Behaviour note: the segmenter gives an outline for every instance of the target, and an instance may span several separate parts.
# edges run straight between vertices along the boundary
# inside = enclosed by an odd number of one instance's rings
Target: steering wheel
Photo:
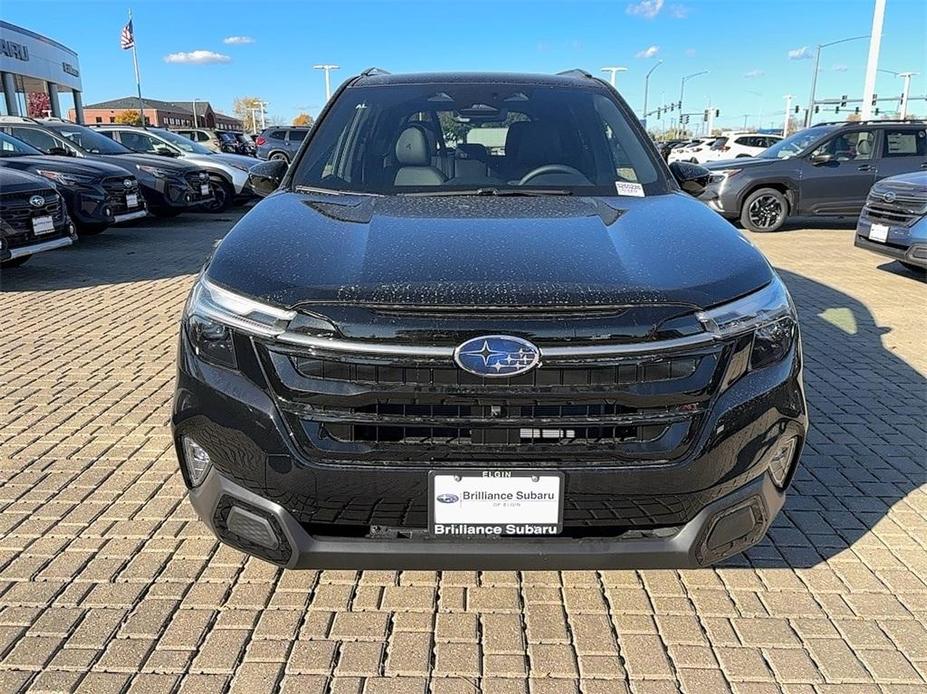
[[[558,173],[578,176],[584,180],[588,180],[582,172],[568,165],[556,164],[543,165],[532,170],[523,176],[518,183],[518,185],[525,185],[534,178],[547,174]]]

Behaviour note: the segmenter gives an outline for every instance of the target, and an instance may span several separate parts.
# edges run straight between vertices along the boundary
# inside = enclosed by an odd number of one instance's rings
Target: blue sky
[[[549,72],[578,67],[597,73],[605,65],[625,65],[629,71],[618,75],[618,88],[636,110],[642,107],[644,75],[657,59],[664,61],[650,79],[650,107],[678,99],[681,76],[705,69],[711,73],[686,83],[686,111],[700,110],[710,101],[722,111],[717,126],[742,125],[745,113],[765,126],[781,124],[785,93],[792,92],[801,104],[807,103],[813,60],[788,57],[803,48],[812,57],[814,45],[870,32],[873,0],[795,0],[763,1],[637,0],[610,2],[473,2],[272,2],[136,0],[132,5],[145,96],[173,100],[208,99],[221,110],[229,110],[234,96],[254,95],[269,101],[268,113],[288,120],[301,110],[316,115],[324,101],[323,77],[311,65],[326,62],[343,66],[332,75],[334,83],[373,64],[394,72],[432,70],[499,70]],[[124,2],[92,1],[3,0],[3,19],[61,41],[79,53],[86,103],[129,95],[135,88],[130,52],[119,49],[119,35],[130,5]],[[922,0],[888,0],[879,67],[897,71],[916,71],[911,93],[927,93],[927,4]],[[818,96],[862,95],[868,41],[857,41],[823,49]],[[876,90],[880,95],[901,94],[901,79],[880,72]],[[911,103],[913,112],[925,114],[927,105],[923,101]]]

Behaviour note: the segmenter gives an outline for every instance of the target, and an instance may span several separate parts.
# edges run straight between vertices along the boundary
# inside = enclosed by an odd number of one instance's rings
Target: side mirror
[[[817,166],[822,165],[829,163],[833,160],[833,156],[828,153],[821,153],[810,156],[810,161],[813,165]]]
[[[68,148],[54,146],[47,149],[47,154],[54,156],[74,156],[71,150],[67,149]]]
[[[681,161],[675,161],[669,165],[670,170],[676,180],[685,192],[697,197],[704,191],[708,184],[711,174],[709,170],[697,164]]]
[[[279,186],[288,168],[288,164],[281,160],[269,160],[252,166],[249,170],[249,181],[252,188],[257,195],[264,197],[275,191]]]
[[[177,152],[176,152],[170,148],[163,145],[155,145],[155,153],[162,156],[173,157],[175,158],[179,156]]]

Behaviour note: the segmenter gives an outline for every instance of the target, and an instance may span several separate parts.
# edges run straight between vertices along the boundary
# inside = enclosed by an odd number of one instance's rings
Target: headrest
[[[409,126],[400,134],[395,147],[396,160],[399,164],[405,166],[431,166],[431,152],[426,134],[421,127]]]
[[[488,158],[488,151],[485,145],[473,143],[458,143],[456,146],[456,157],[459,159],[472,159],[485,162]]]
[[[526,123],[517,146],[516,155],[518,162],[525,166],[533,166],[561,162],[563,155],[563,150],[560,134],[556,127],[549,123],[538,121],[532,121]]]
[[[516,121],[510,125],[506,133],[505,148],[505,156],[511,158],[516,156],[522,141],[525,130],[529,127],[530,121]]]

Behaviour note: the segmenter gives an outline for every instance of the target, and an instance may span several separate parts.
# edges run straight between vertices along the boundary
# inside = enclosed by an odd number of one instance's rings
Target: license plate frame
[[[32,231],[35,236],[39,236],[52,233],[55,231],[54,220],[51,215],[40,215],[32,218]]]
[[[890,232],[890,226],[888,225],[877,223],[872,223],[870,227],[868,236],[869,240],[880,243],[886,243]]]
[[[126,204],[127,208],[131,208],[138,207],[139,205],[138,195],[134,193],[127,193],[126,196]]]
[[[211,192],[210,187],[208,183],[204,183],[200,185],[200,194],[203,196],[210,196]]]
[[[555,470],[505,470],[489,468],[433,470],[428,475],[428,531],[431,536],[450,539],[492,539],[498,537],[551,537],[560,535],[563,530],[564,496],[565,479],[563,473]],[[518,491],[545,494],[555,493],[554,499],[465,497],[468,491],[472,493],[485,492],[516,495]],[[529,517],[519,518],[520,511],[529,511]],[[438,495],[452,497],[446,500],[439,500]]]

